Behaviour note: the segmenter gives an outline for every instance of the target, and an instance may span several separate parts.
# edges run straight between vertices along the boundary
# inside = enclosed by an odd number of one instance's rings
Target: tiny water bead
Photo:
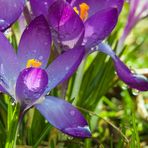
[[[4,30],[6,28],[10,26],[10,23],[6,22],[5,20],[0,18],[0,30]]]

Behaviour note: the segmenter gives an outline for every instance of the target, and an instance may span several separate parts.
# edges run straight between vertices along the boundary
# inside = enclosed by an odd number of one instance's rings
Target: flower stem
[[[6,142],[5,148],[16,148],[16,142],[19,129],[20,122],[18,120],[20,109],[20,107],[18,103],[14,108],[11,119],[10,118],[10,122],[9,120],[7,127],[8,125],[8,129],[6,130],[8,130]],[[9,108],[9,105],[8,106]]]

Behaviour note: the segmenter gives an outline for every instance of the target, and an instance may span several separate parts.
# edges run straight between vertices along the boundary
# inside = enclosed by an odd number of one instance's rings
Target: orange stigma
[[[76,8],[78,7],[75,7],[73,8],[76,13],[79,14],[80,18],[84,21],[88,18],[89,4],[88,6],[86,3],[81,3],[79,6],[80,11]]]
[[[41,66],[42,64],[43,63],[38,60],[34,59],[30,59],[27,61],[26,68],[32,67],[37,68]]]

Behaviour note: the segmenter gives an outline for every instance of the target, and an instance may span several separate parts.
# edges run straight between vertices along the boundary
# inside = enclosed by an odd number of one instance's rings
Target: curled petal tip
[[[82,138],[90,138],[91,136],[91,132],[88,125],[87,125],[83,127],[79,126],[75,128],[68,128],[64,129],[64,132],[72,136]]]
[[[145,76],[137,74],[131,72],[129,68],[119,59],[111,48],[106,44],[103,43],[99,44],[98,48],[95,49],[98,50],[108,55],[113,59],[115,67],[115,69],[119,78],[130,87],[136,89],[140,91],[148,91],[148,80]]]
[[[115,64],[116,71],[120,79],[130,87],[136,89],[140,91],[148,91],[148,80],[145,76],[137,74],[132,73],[124,63],[116,56],[114,60],[114,64]]]

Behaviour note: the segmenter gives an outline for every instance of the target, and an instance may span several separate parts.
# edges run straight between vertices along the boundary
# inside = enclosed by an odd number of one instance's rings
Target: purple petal
[[[19,46],[18,53],[18,57],[21,64],[22,69],[24,69],[26,66],[28,60],[31,59],[35,59],[41,62],[42,64],[41,68],[45,68],[48,61],[49,55],[50,55],[51,37],[50,30],[48,26],[48,24],[43,16],[40,16],[38,17],[32,21],[28,27],[24,32],[21,39]]]
[[[48,74],[48,81],[49,79],[47,91],[49,91],[56,86],[61,82],[62,82],[70,77],[75,71],[79,65],[84,55],[84,47],[80,46],[82,47],[72,48],[74,49],[69,49],[69,50],[65,52],[52,62],[46,70]]]
[[[38,68],[26,68],[28,69],[24,69],[20,74],[17,80],[16,87],[16,95],[17,99],[21,104],[24,109],[26,106],[30,106],[41,97],[41,96],[45,90],[48,83],[48,78],[47,74],[44,69]]]
[[[112,31],[116,25],[118,17],[118,13],[116,8],[109,8],[111,9],[106,9],[98,12],[94,15],[89,18],[85,23],[85,32],[83,44],[87,47],[85,48],[89,48],[96,45],[107,37]]]
[[[57,2],[56,2],[50,7],[49,11],[49,15],[48,17],[49,21],[49,25],[51,26],[53,38],[54,38],[55,42],[60,44],[60,46],[62,45],[66,48],[72,48],[76,45],[80,45],[82,41],[82,39],[84,35],[84,25],[82,21],[79,16],[78,16],[70,5],[62,0],[57,0]]]
[[[78,137],[82,138],[91,137],[91,134],[88,125],[86,121],[79,111],[69,103],[63,100],[64,99],[59,99],[51,96],[47,96],[44,101],[40,104],[35,105],[35,106],[48,121],[54,126],[63,132],[71,136]]]
[[[6,29],[13,23],[14,23],[21,14],[22,10],[23,12],[24,3],[25,5],[25,0],[0,0],[0,31],[4,31]]]
[[[55,0],[30,0],[30,2],[32,10],[34,16],[38,16],[43,14],[46,18],[48,15],[48,10],[51,5]]]
[[[119,14],[123,6],[124,0],[67,0],[70,4],[71,2],[72,7],[76,7],[79,8],[79,5],[82,3],[86,3],[89,7],[89,12],[88,10],[89,14],[89,17],[93,15],[98,11],[105,9],[107,9],[111,7],[117,7]]]
[[[8,93],[7,92],[0,84],[0,92],[4,93]]]
[[[145,76],[132,73],[128,67],[117,57],[113,51],[109,46],[104,44],[100,44],[98,50],[105,53],[105,54],[109,55],[113,59],[116,71],[120,79],[130,87],[136,89],[140,91],[148,91],[148,80]]]
[[[0,32],[0,83],[3,87],[3,88],[7,90],[9,89],[9,92],[13,90],[15,81],[16,81],[17,77],[19,73],[19,63],[17,59],[16,55],[13,48],[9,42],[3,34],[3,33]]]

